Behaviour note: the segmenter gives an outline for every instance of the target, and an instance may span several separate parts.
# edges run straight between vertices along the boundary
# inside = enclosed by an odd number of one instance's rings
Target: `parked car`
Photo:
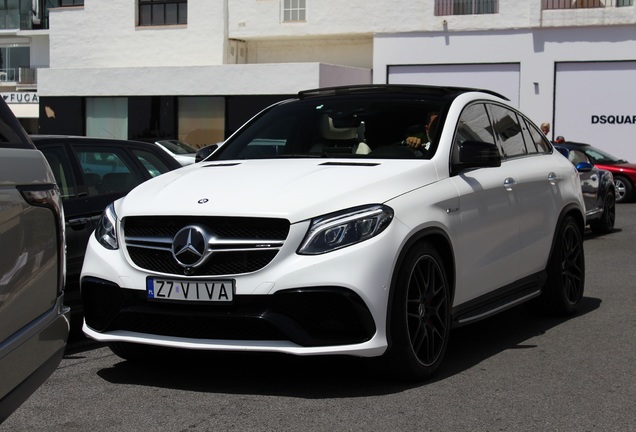
[[[555,148],[568,158],[576,168],[579,173],[586,210],[586,221],[593,232],[603,234],[611,232],[614,228],[616,215],[615,205],[616,201],[616,189],[612,173],[610,171],[598,169],[587,155],[580,150],[573,148],[569,148],[561,144],[555,144]]]
[[[62,359],[69,332],[69,309],[63,305],[63,294],[65,270],[63,211],[61,197],[50,168],[41,152],[37,150],[4,101],[0,101],[0,344],[0,424],[10,415],[52,374]]]
[[[570,150],[577,150],[583,152],[598,169],[610,171],[613,175],[616,188],[616,203],[632,202],[634,198],[634,186],[636,183],[636,164],[627,162],[627,161],[614,156],[604,151],[589,144],[567,141],[564,139],[560,145]]]
[[[197,152],[197,149],[184,142],[178,140],[172,139],[168,139],[164,140],[159,140],[154,142],[160,146],[173,157],[183,166],[189,165],[195,163],[195,156]]]
[[[295,98],[268,107],[220,145],[205,160],[145,182],[107,208],[88,246],[81,279],[85,315],[84,334],[109,345],[115,354],[130,360],[143,360],[160,347],[206,350],[274,352],[302,355],[338,354],[380,358],[387,370],[404,379],[417,380],[430,376],[443,360],[452,326],[467,324],[525,302],[541,312],[569,315],[576,312],[583,296],[585,272],[583,241],[585,211],[579,177],[569,161],[559,154],[536,126],[494,92],[462,88],[388,85],[344,87],[303,91]]]
[[[108,204],[123,196],[140,183],[181,166],[178,162],[154,144],[133,141],[75,136],[33,135],[31,137],[37,148],[43,152],[52,169],[57,183],[61,190],[65,216],[67,239],[67,275],[65,299],[66,304],[72,307],[72,313],[81,319],[81,306],[79,284],[79,277],[89,237],[96,228],[101,215]]]

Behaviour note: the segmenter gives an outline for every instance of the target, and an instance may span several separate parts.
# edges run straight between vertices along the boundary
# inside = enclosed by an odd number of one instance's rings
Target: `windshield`
[[[170,151],[175,154],[195,154],[197,150],[189,145],[183,142],[175,140],[162,140],[156,142],[163,146]]]
[[[627,163],[627,161],[616,157],[612,155],[594,147],[590,146],[585,149],[585,152],[595,164],[603,164],[610,165],[620,163]]]
[[[429,158],[435,153],[437,132],[442,130],[437,124],[437,116],[431,116],[441,111],[441,106],[421,100],[397,100],[393,98],[376,99],[372,98],[343,98],[320,98],[286,102],[268,109],[229,139],[213,156],[215,160],[305,157],[366,158]],[[415,150],[405,144],[409,136],[420,141]]]

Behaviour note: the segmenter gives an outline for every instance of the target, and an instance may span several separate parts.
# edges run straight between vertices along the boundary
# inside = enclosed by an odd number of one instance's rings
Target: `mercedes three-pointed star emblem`
[[[177,263],[184,267],[195,267],[201,264],[206,256],[207,245],[208,241],[207,236],[202,228],[194,225],[183,227],[174,237],[172,244],[172,253]]]

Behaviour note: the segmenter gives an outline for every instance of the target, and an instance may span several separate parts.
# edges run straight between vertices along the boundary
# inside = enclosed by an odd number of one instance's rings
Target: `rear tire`
[[[543,314],[566,316],[573,315],[578,308],[583,298],[585,275],[585,264],[582,233],[573,216],[567,216],[561,224],[547,268],[548,278],[540,296],[534,302],[533,309]]]
[[[390,346],[384,357],[391,374],[401,379],[415,381],[427,378],[436,371],[444,357],[448,343],[451,323],[450,314],[451,301],[448,280],[442,258],[433,245],[427,242],[423,242],[416,245],[407,253],[398,274],[390,307]]]
[[[610,232],[614,229],[616,213],[615,212],[615,206],[616,200],[612,192],[608,192],[605,196],[603,207],[603,212],[600,219],[590,222],[590,228],[593,232],[601,234],[605,234]]]

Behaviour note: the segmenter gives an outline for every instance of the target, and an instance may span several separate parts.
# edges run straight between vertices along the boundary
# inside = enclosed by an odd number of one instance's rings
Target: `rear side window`
[[[54,175],[57,184],[60,189],[63,201],[76,197],[76,184],[66,151],[63,147],[50,147],[42,149],[42,151],[48,162]]]
[[[81,168],[82,174],[89,190],[89,195],[98,194],[120,193],[129,191],[144,180],[135,170],[133,161],[128,156],[123,149],[113,148],[104,148],[94,149],[86,147],[77,147],[75,152]]]
[[[144,150],[134,149],[133,152],[138,159],[147,171],[151,177],[155,177],[166,172],[170,171],[171,169],[162,159],[155,154],[151,152]]]
[[[547,141],[544,134],[535,127],[530,122],[526,120],[527,128],[525,131],[525,135],[528,146],[528,150],[532,153],[536,152],[541,153],[550,153],[550,146]]]

